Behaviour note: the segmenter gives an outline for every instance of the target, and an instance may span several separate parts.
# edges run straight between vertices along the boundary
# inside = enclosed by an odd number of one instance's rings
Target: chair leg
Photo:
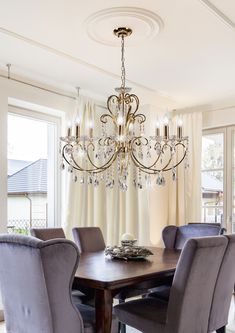
[[[226,333],[226,326],[222,327],[220,329],[216,330],[216,333]]]
[[[126,333],[126,325],[123,323],[119,322],[119,332],[122,333]],[[121,299],[119,299],[119,304],[125,303],[125,300]]]
[[[126,325],[122,323],[121,322],[121,326],[120,329],[121,333],[126,333]]]

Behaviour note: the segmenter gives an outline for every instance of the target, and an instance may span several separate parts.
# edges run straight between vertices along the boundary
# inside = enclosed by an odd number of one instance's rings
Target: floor
[[[232,297],[232,298],[230,310],[229,317],[229,322],[227,328],[226,333],[235,333],[235,296]],[[6,333],[5,326],[3,322],[0,322],[0,333]],[[128,333],[137,333],[140,332],[136,330],[128,327],[127,332]]]

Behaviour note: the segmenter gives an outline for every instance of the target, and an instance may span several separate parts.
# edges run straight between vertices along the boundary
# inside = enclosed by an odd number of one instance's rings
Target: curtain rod
[[[76,97],[63,93],[61,93],[51,89],[42,87],[38,85],[24,81],[19,79],[13,78],[10,75],[10,65],[7,65],[8,69],[8,76],[1,74],[0,73],[0,77],[4,78],[5,79],[9,80],[25,85],[35,88],[57,95],[68,98],[74,100],[76,100]],[[95,105],[101,108],[107,109],[106,108],[106,107],[100,104],[96,104],[95,102]]]

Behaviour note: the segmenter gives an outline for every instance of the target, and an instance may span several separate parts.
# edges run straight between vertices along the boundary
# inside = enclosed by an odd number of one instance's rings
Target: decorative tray
[[[111,257],[111,259],[115,259],[115,258],[119,259],[128,260],[142,260],[149,256],[154,254],[149,250],[146,248],[138,246],[128,245],[126,246],[113,246],[115,247],[110,246],[106,247],[105,251],[105,255]]]

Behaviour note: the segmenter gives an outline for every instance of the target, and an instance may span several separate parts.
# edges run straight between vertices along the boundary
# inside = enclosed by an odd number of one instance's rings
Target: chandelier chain
[[[122,35],[121,38],[121,87],[124,91],[125,89],[125,78],[126,74],[125,69],[125,64],[124,49],[125,45],[124,44],[124,35]]]

